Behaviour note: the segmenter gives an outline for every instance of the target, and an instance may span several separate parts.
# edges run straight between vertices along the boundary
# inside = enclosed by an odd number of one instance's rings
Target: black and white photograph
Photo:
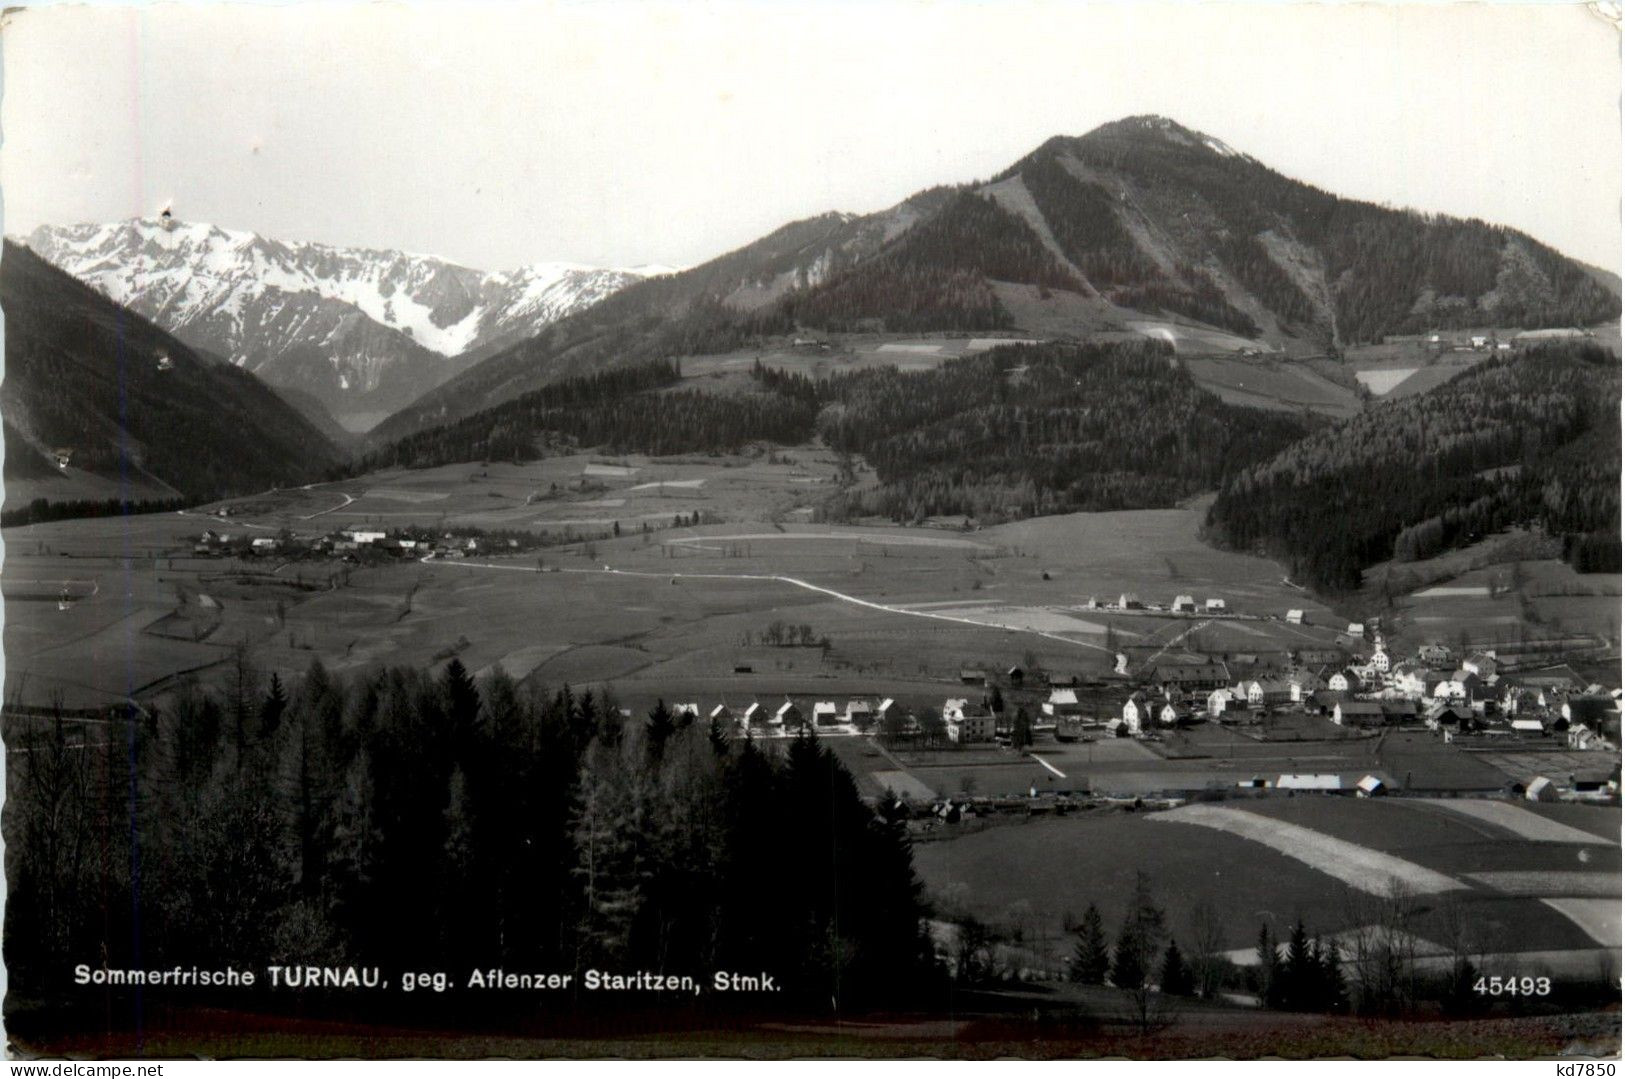
[[[1621,1053],[1621,19],[1618,4],[739,0],[383,4],[301,1],[26,5],[0,14],[4,847],[3,1021],[9,1062],[317,1060],[1283,1060],[1558,1061],[1559,1075],[1610,1076]]]

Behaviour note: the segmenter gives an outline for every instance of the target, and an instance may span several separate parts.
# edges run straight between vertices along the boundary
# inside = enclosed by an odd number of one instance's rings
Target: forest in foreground
[[[241,662],[222,690],[191,689],[157,714],[132,720],[127,734],[88,748],[70,722],[42,717],[11,739],[5,954],[13,1002],[72,992],[67,976],[77,962],[113,968],[263,967],[269,964],[374,965],[389,970],[605,971],[710,977],[716,970],[772,971],[780,984],[775,1010],[813,1012],[904,1005],[939,983],[906,833],[862,803],[851,774],[813,738],[794,740],[777,756],[662,708],[631,720],[589,693],[531,692],[498,671],[477,683],[455,660],[440,678],[402,667],[342,678],[316,664],[294,686],[262,681]]]

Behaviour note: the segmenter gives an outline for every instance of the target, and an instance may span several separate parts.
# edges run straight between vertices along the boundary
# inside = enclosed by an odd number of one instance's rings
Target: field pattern
[[[1196,803],[1153,816],[1152,820],[1196,825],[1216,829],[1259,843],[1335,878],[1356,889],[1378,896],[1390,894],[1396,884],[1416,894],[1439,893],[1463,889],[1464,885],[1450,877],[1399,858],[1290,823],[1223,806]]]
[[[1502,802],[1474,800],[1443,800],[1429,803],[1441,809],[1471,817],[1503,829],[1522,839],[1550,843],[1614,843],[1596,835],[1549,819],[1520,807]]]

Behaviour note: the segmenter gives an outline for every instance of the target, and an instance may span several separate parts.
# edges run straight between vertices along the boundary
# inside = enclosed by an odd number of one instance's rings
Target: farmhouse
[[[251,542],[251,548],[257,553],[263,553],[276,550],[278,542],[275,538],[269,537],[256,537]]]
[[[1452,658],[1451,649],[1442,643],[1430,642],[1419,647],[1417,655],[1419,660],[1425,665],[1432,666],[1441,666],[1450,662]]]
[[[1207,598],[1204,605],[1206,612],[1212,614],[1224,612],[1226,608],[1226,601],[1221,598]]]
[[[1374,701],[1345,701],[1336,705],[1331,716],[1333,722],[1341,726],[1358,727],[1374,727],[1383,725],[1388,721],[1382,703]]]
[[[687,703],[675,703],[671,706],[670,713],[673,718],[680,720],[686,716],[691,721],[697,720],[700,713],[700,706],[694,702]]]
[[[1235,692],[1228,688],[1220,688],[1212,691],[1207,698],[1207,711],[1210,716],[1218,717],[1224,714],[1235,700]]]
[[[1129,697],[1123,706],[1121,717],[1124,723],[1132,733],[1137,733],[1151,724],[1153,717],[1153,708],[1145,693],[1137,691]]]
[[[1291,609],[1286,612],[1285,621],[1289,624],[1300,625],[1306,623],[1305,612],[1301,609]]]
[[[815,726],[833,726],[839,722],[839,714],[836,705],[833,701],[820,701],[813,704],[813,721]]]
[[[844,717],[846,723],[862,726],[872,723],[874,718],[874,712],[867,700],[854,699],[848,701]]]
[[[1163,664],[1153,668],[1151,681],[1165,693],[1185,693],[1193,691],[1214,689],[1228,684],[1230,675],[1224,663],[1205,663],[1201,664]]]
[[[1048,700],[1041,705],[1044,715],[1057,717],[1066,716],[1077,716],[1083,712],[1076,690],[1068,688],[1052,689]]]
[[[1178,706],[1174,702],[1168,701],[1158,711],[1158,720],[1161,725],[1167,727],[1175,727],[1189,722],[1191,718],[1188,712]]]
[[[1339,704],[1351,699],[1348,693],[1329,689],[1322,689],[1312,694],[1308,705],[1309,709],[1320,715],[1330,715]]]
[[[720,725],[725,725],[735,721],[735,716],[726,704],[717,704],[709,714],[709,720],[713,723]]]
[[[1363,639],[1365,634],[1365,627],[1363,622],[1350,622],[1345,630],[1345,634],[1350,637],[1358,639]]]
[[[1290,699],[1291,695],[1290,687],[1285,681],[1270,679],[1245,681],[1237,687],[1239,695],[1245,698],[1250,708],[1263,708],[1284,703]]]
[[[1381,795],[1386,793],[1386,787],[1382,780],[1372,775],[1365,775],[1356,786],[1357,797],[1372,797]]]
[[[1346,668],[1330,675],[1327,680],[1326,688],[1338,692],[1357,692],[1362,688],[1363,682],[1359,674],[1352,669]]]
[[[1383,647],[1379,643],[1367,662],[1369,667],[1379,675],[1386,675],[1390,669],[1391,661],[1389,656]]]
[[[949,739],[956,744],[970,744],[993,741],[995,733],[994,717],[990,714],[970,711],[968,701],[963,699],[947,699],[944,704],[943,713]]]
[[[1178,595],[1174,598],[1171,610],[1177,613],[1195,613],[1197,609],[1194,597],[1189,595]]]
[[[745,709],[741,719],[742,725],[746,727],[766,724],[769,720],[769,714],[766,708],[759,702],[754,702]]]
[[[371,544],[380,542],[386,539],[386,533],[381,531],[365,530],[347,530],[340,533],[356,544]]]
[[[1300,671],[1288,675],[1286,679],[1289,690],[1289,699],[1295,703],[1303,703],[1311,698],[1315,692],[1325,687],[1325,682],[1316,674]]]
[[[875,710],[874,717],[877,722],[883,724],[892,720],[900,714],[900,708],[892,698],[887,698],[882,700]]]
[[[775,725],[782,725],[785,729],[798,728],[805,725],[804,715],[792,701],[786,700],[775,712],[770,722]]]
[[[1125,610],[1134,609],[1140,609],[1144,606],[1136,593],[1122,593],[1119,598],[1117,606],[1121,609]]]
[[[1462,661],[1462,668],[1484,679],[1492,678],[1497,674],[1499,665],[1495,651],[1480,651],[1473,653]]]
[[[972,669],[966,668],[959,671],[959,679],[962,684],[971,685],[984,685],[986,682],[986,675],[984,671],[977,669]]]

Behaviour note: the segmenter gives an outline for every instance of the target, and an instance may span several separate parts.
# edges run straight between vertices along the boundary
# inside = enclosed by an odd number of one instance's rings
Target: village
[[[737,736],[774,742],[813,733],[823,738],[864,740],[880,749],[887,793],[906,799],[967,807],[973,793],[914,781],[960,765],[959,786],[981,787],[982,801],[1004,797],[1213,795],[1221,791],[1506,796],[1542,801],[1609,801],[1619,790],[1620,689],[1588,681],[1569,665],[1515,666],[1487,648],[1463,653],[1433,641],[1402,657],[1390,652],[1380,631],[1351,622],[1342,647],[1306,648],[1272,654],[1166,655],[1137,666],[1122,652],[1112,673],[1074,674],[1017,665],[960,669],[956,691],[938,701],[913,696],[818,699],[795,693],[772,699],[757,693],[746,703],[661,703],[675,718],[706,723]],[[1159,608],[1124,595],[1110,609],[1193,613],[1191,596]],[[1312,760],[1331,762],[1314,771],[1270,769]],[[1092,784],[1061,769],[1084,761]],[[1209,599],[1201,609],[1222,613],[1225,601]],[[1130,763],[1115,771],[1108,762],[1127,753]]]

